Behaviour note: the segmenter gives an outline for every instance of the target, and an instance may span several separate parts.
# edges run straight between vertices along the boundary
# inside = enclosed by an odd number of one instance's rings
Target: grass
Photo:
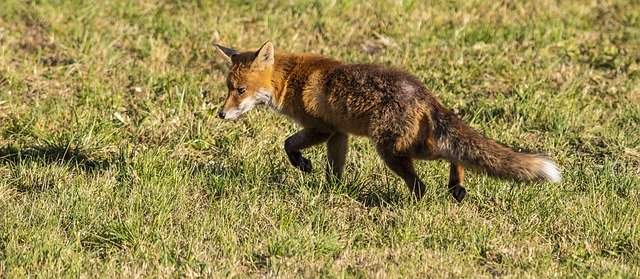
[[[251,1],[27,1],[9,0],[0,2],[0,277],[457,277],[640,277],[640,44],[640,4],[636,1],[446,1],[424,4],[420,1],[386,2],[319,1],[304,3],[281,1],[258,3]],[[290,166],[281,147],[285,138],[300,128],[265,108],[255,109],[237,122],[222,122],[214,114],[225,96],[224,61],[212,46],[216,42],[241,49],[257,48],[268,39],[280,50],[318,53],[351,62],[379,63],[404,68],[419,77],[450,107],[483,133],[517,148],[544,151],[562,166],[564,181],[560,184],[521,184],[470,174],[466,180],[469,197],[458,205],[446,191],[448,168],[444,162],[421,162],[417,169],[429,187],[424,201],[412,202],[401,180],[388,171],[365,138],[352,138],[345,182],[326,182],[322,171],[324,148],[318,147],[305,151],[317,166],[314,174],[304,175]]]

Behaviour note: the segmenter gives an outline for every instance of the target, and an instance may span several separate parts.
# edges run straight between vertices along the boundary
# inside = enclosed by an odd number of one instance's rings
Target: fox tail
[[[446,125],[441,125],[441,134],[437,136],[437,145],[442,154],[451,161],[460,163],[464,166],[477,171],[484,172],[495,177],[519,181],[547,181],[557,183],[561,181],[561,174],[556,164],[547,157],[543,155],[520,152],[515,151],[509,147],[487,137],[470,127],[455,115],[450,115]]]

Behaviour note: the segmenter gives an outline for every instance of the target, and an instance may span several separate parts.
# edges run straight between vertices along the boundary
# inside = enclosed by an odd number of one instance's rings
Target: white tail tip
[[[553,183],[558,183],[562,180],[560,172],[556,164],[553,162],[547,159],[541,159],[541,171],[543,176],[549,181]]]

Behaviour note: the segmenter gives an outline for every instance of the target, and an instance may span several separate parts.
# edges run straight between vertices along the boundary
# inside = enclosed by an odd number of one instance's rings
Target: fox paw
[[[312,168],[312,164],[310,160],[302,156],[301,152],[297,151],[293,151],[289,152],[288,150],[287,155],[289,160],[292,165],[297,168],[304,172],[308,173],[311,172]]]
[[[312,164],[310,160],[301,156],[296,160],[295,167],[296,167],[302,171],[308,173],[310,173],[312,170]]]
[[[312,164],[310,160],[302,156],[301,153],[297,152],[298,153],[294,153],[290,154],[289,158],[292,165],[304,172],[308,173],[312,171]]]
[[[466,189],[461,185],[457,184],[449,187],[449,191],[456,200],[457,202],[461,202],[467,194]]]

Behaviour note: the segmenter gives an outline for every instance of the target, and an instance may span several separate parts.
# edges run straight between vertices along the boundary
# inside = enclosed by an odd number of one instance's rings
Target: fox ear
[[[224,54],[226,59],[228,63],[232,63],[232,57],[238,54],[238,53],[236,50],[229,48],[223,46],[218,44],[214,44],[218,50]]]
[[[274,48],[272,44],[272,43],[267,41],[257,52],[257,55],[253,63],[262,67],[266,67],[272,65],[274,62]]]

